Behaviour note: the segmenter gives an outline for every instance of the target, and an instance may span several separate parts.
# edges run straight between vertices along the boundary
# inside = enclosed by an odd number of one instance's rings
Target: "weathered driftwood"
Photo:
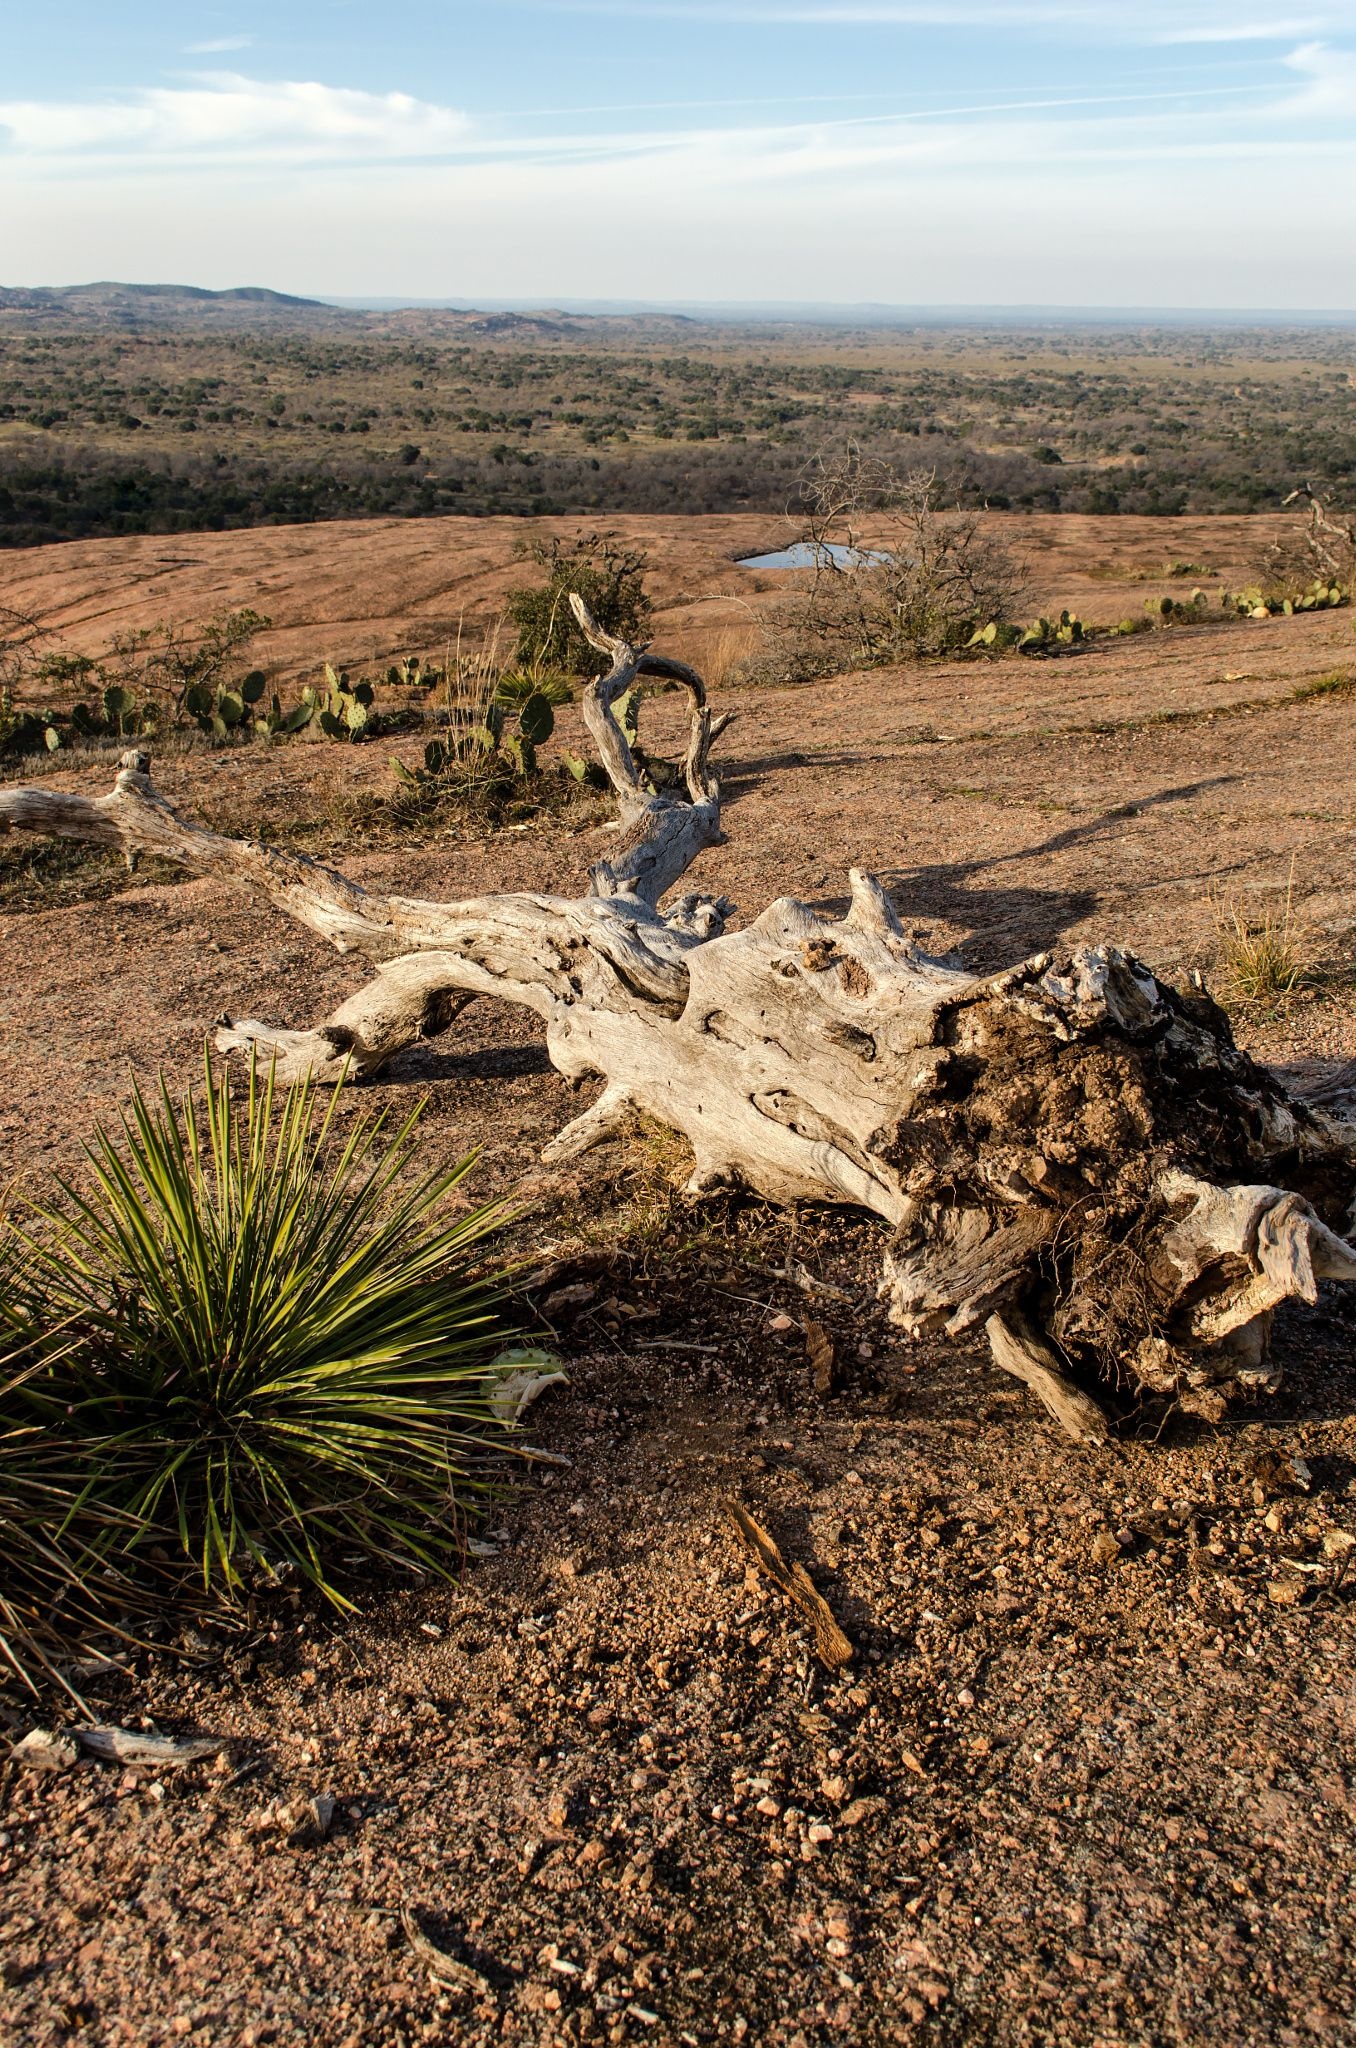
[[[709,758],[718,732],[699,676],[602,634],[576,599],[581,624],[612,665],[584,694],[583,716],[620,804],[620,837],[581,899],[508,892],[445,904],[372,892],[314,861],[199,829],[154,789],[144,754],[126,754],[112,794],[96,801],[33,787],[0,792],[0,825],[156,854],[256,890],[334,945],[373,961],[377,974],[319,1027],[296,1031],[253,1020],[224,1021],[217,1043],[276,1056],[281,1076],[372,1073],[408,1044],[443,1031],[469,999],[495,995],[537,1012],[554,1065],[573,1081],[602,1083],[595,1101],[546,1147],[547,1161],[567,1160],[605,1139],[637,1110],[683,1133],[694,1153],[693,1192],[740,1183],[775,1201],[855,1204],[894,1225],[881,1291],[904,1330],[962,1332],[1001,1314],[1000,1362],[1032,1383],[1071,1371],[1217,1414],[1231,1389],[1274,1384],[1266,1349],[1272,1311],[1288,1297],[1312,1300],[1318,1278],[1356,1279],[1356,1253],[1344,1242],[1356,1179],[1356,1126],[1298,1098],[1234,1047],[1226,1018],[1204,993],[1172,989],[1113,947],[1040,954],[996,975],[974,975],[918,952],[877,880],[854,869],[842,917],[784,897],[736,932],[725,900],[688,894],[661,908],[700,851],[720,841],[720,788]],[[679,685],[689,696],[689,731],[680,790],[655,791],[614,716],[614,700],[641,678]]]
[[[1014,1312],[1007,1318],[995,1311],[985,1325],[994,1361],[1001,1369],[1024,1382],[1068,1436],[1081,1443],[1107,1442],[1109,1431],[1106,1415],[1096,1401],[1072,1380],[1049,1345]]]

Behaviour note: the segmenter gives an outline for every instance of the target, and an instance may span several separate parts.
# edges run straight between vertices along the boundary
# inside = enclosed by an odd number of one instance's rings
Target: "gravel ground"
[[[1070,2048],[1328,2042],[1349,2032],[1356,1984],[1352,1918],[1356,1395],[1353,1306],[1334,1294],[1277,1322],[1283,1391],[1214,1425],[1131,1416],[1109,1449],[1073,1448],[973,1346],[898,1343],[873,1299],[880,1235],[870,1223],[677,1201],[665,1146],[642,1134],[582,1171],[541,1184],[525,1233],[612,1254],[562,1278],[588,1295],[541,1305],[571,1378],[533,1410],[533,1439],[553,1453],[502,1506],[489,1547],[452,1586],[364,1589],[363,1618],[343,1626],[298,1599],[87,1684],[92,1709],[112,1722],[223,1737],[220,1757],[177,1769],[83,1761],[52,1775],[0,1764],[0,2035],[16,2044],[305,2043],[314,2048],[441,2042],[1070,2043]],[[1077,662],[896,672],[799,691],[743,691],[730,744],[729,833],[693,879],[754,911],[786,889],[827,898],[853,858],[876,864],[930,941],[991,965],[1059,939],[1127,941],[1170,973],[1211,958],[1219,900],[1273,901],[1291,868],[1320,971],[1305,997],[1243,1026],[1255,1050],[1319,1076],[1356,1055],[1350,960],[1355,827],[1348,775],[1356,699],[1290,702],[1288,693],[1350,654],[1350,617],[1126,640]],[[224,886],[89,874],[53,902],[16,889],[0,924],[0,1174],[74,1167],[89,1121],[125,1100],[128,1074],[186,1080],[221,1009],[308,1024],[357,986],[360,970]],[[305,814],[353,872],[418,893],[577,886],[608,838],[558,817],[522,833],[346,847],[341,782],[376,786],[385,755],[305,750],[165,758],[163,784],[197,813],[235,830]],[[482,1004],[361,1094],[404,1106],[427,1090],[430,1143],[449,1152],[484,1143],[477,1196],[523,1183],[524,1163],[575,1109],[527,1020]],[[855,1648],[846,1671],[821,1668],[806,1626],[737,1541],[724,1505],[734,1499],[810,1574]],[[805,1319],[833,1333],[833,1384],[816,1388]],[[56,763],[59,783],[99,791],[107,763]]]
[[[569,1466],[543,1466],[495,1524],[494,1550],[453,1587],[381,1596],[356,1628],[284,1601],[245,1637],[197,1640],[193,1667],[156,1659],[90,1695],[109,1721],[229,1736],[221,1758],[174,1771],[87,1761],[48,1777],[9,1768],[0,1863],[7,1895],[0,1947],[14,2041],[262,2043],[911,2040],[1133,2044],[1336,2039],[1352,2007],[1353,1685],[1353,1319],[1334,1305],[1288,1319],[1288,1392],[1214,1430],[1184,1423],[1102,1453],[1072,1447],[974,1350],[896,1349],[868,1289],[877,1236],[869,1225],[799,1232],[793,1257],[847,1300],[766,1277],[786,1251],[786,1229],[751,1209],[685,1244],[681,1214],[658,1226],[648,1255],[617,1260],[556,1328],[571,1384],[543,1398],[534,1434]],[[723,1508],[733,1498],[810,1570],[856,1650],[837,1676],[817,1665],[805,1625],[739,1546]],[[835,1337],[834,1387],[818,1394],[806,1356],[807,1308]],[[403,1913],[450,1965],[410,1940]],[[322,1834],[311,1801],[335,1802]]]

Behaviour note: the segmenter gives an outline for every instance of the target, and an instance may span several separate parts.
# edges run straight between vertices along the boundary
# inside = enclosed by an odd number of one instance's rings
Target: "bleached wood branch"
[[[880,1287],[895,1321],[910,1334],[988,1327],[996,1358],[1084,1440],[1105,1429],[1084,1380],[1146,1390],[1211,1415],[1234,1388],[1271,1385],[1270,1316],[1283,1299],[1312,1299],[1319,1278],[1356,1279],[1356,1252],[1344,1241],[1356,1179],[1356,1127],[1296,1098],[1233,1046],[1225,1016],[1203,995],[1175,992],[1114,946],[1038,955],[996,975],[976,976],[918,953],[880,882],[855,869],[841,917],[780,897],[744,930],[728,931],[725,899],[686,895],[665,909],[665,896],[720,833],[720,788],[709,759],[719,729],[696,674],[603,634],[579,604],[579,620],[610,665],[585,696],[585,717],[623,811],[622,842],[581,899],[520,892],[443,903],[367,890],[321,863],[201,829],[155,790],[144,753],[126,754],[111,795],[94,801],[41,787],[0,790],[0,830],[34,831],[151,853],[237,886],[242,880],[314,932],[373,961],[377,975],[311,1031],[225,1019],[217,1043],[275,1054],[281,1076],[375,1072],[400,1049],[445,1029],[473,997],[503,997],[540,1017],[552,1063],[572,1081],[601,1083],[597,1099],[546,1148],[548,1161],[571,1159],[614,1136],[636,1111],[681,1132],[693,1152],[692,1193],[735,1184],[779,1203],[829,1202],[863,1207],[894,1228]],[[638,676],[678,682],[689,698],[685,792],[650,791],[612,708]]]

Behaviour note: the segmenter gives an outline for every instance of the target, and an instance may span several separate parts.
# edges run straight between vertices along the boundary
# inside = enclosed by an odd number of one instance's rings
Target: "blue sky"
[[[0,56],[0,282],[34,284],[113,276],[347,295],[1161,305],[1356,307],[1350,200],[1356,166],[1356,2],[1289,6],[1279,0],[558,0],[213,0],[48,0],[9,19]]]

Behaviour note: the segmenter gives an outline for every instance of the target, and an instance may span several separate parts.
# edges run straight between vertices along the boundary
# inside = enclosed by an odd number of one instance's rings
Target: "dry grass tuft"
[[[1356,694],[1356,669],[1339,669],[1297,687],[1292,694],[1293,700],[1298,702],[1316,699],[1351,696]]]
[[[1256,1009],[1271,1006],[1293,993],[1309,979],[1313,965],[1311,935],[1294,914],[1294,863],[1293,859],[1282,906],[1268,906],[1261,917],[1246,917],[1237,902],[1216,906],[1219,963],[1227,985],[1242,1004]]]
[[[712,698],[726,690],[735,688],[742,682],[757,653],[761,637],[758,625],[750,620],[735,623],[706,626],[695,625],[675,639],[671,647],[665,641],[664,649],[700,673]]]

